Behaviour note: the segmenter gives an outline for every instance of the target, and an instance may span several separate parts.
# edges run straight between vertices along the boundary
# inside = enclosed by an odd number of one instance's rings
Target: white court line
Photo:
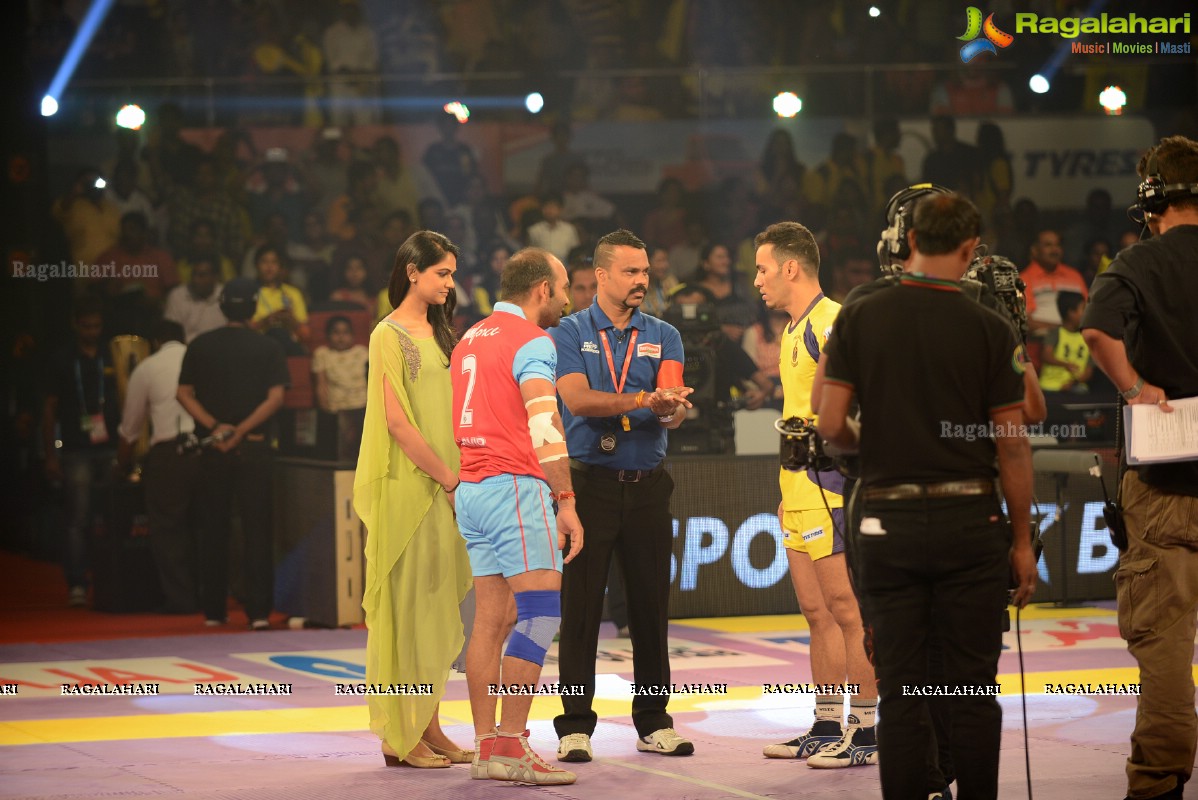
[[[777,800],[777,798],[763,796],[717,783],[687,776],[615,760],[604,759],[599,763],[618,766],[641,772],[685,782],[701,787],[721,791],[752,800]]]

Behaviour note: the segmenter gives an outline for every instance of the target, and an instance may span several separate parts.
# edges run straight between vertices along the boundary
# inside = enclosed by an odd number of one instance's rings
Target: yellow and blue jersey
[[[811,406],[811,395],[817,363],[831,333],[833,323],[841,308],[840,304],[826,297],[821,292],[801,317],[786,327],[781,338],[780,377],[784,393],[783,417],[815,418]],[[829,508],[843,507],[844,478],[839,472],[831,471],[818,473],[818,484],[815,471],[793,472],[782,469],[779,474],[784,510],[805,510],[822,509],[826,501]]]

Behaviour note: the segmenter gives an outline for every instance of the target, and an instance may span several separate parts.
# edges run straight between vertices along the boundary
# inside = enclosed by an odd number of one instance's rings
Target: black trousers
[[[165,610],[169,613],[195,613],[197,605],[197,556],[196,539],[189,515],[200,469],[200,459],[193,456],[177,454],[173,440],[152,445],[146,457],[144,483],[151,546],[165,599]]]
[[[621,483],[608,476],[571,470],[577,508],[586,536],[583,549],[563,570],[562,597],[562,621],[559,648],[560,684],[586,686],[585,696],[562,696],[564,712],[553,720],[559,738],[572,733],[593,734],[598,719],[591,706],[594,700],[597,645],[610,564],[614,553],[623,571],[628,594],[628,624],[634,656],[634,686],[669,687],[670,679],[668,648],[668,606],[672,544],[672,519],[668,507],[675,484],[665,469],[637,483]],[[666,710],[669,696],[651,692],[634,696],[631,715],[639,737],[674,724]]]
[[[927,698],[932,728],[932,742],[927,757],[927,794],[936,794],[955,781],[955,772],[951,750],[952,710],[952,697],[932,696]],[[864,624],[864,648],[870,663],[876,666],[873,637],[872,621],[867,614],[867,603],[861,588],[861,569],[859,563],[858,531],[862,514],[856,485],[854,485],[847,511],[846,523],[848,530],[846,537],[847,560],[854,591],[858,601]],[[928,647],[927,684],[944,684],[944,662],[939,630],[934,622],[929,630]]]
[[[224,454],[212,448],[201,455],[199,504],[201,525],[200,550],[201,605],[207,619],[224,620],[227,614],[229,551],[233,501],[236,496],[242,525],[243,550],[241,557],[244,579],[244,606],[250,620],[267,619],[272,609],[274,589],[272,508],[273,498],[273,457],[271,447],[265,442],[244,441],[233,451]]]
[[[948,687],[987,687],[995,684],[1002,637],[1002,613],[1007,601],[1011,532],[994,496],[864,503],[862,517],[876,517],[885,534],[857,536],[859,576],[867,614],[872,626],[879,695],[878,743],[883,798],[895,800],[926,796],[933,721],[927,696],[910,690],[929,685],[929,643],[937,634],[943,661],[942,684]],[[996,799],[1002,713],[996,696],[981,694],[952,695],[950,746],[960,800],[991,800]]]

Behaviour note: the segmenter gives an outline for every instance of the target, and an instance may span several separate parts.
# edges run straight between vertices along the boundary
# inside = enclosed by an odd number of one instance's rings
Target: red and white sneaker
[[[475,740],[474,756],[470,768],[470,775],[472,779],[489,779],[488,764],[496,740],[497,732],[481,735],[476,735]]]
[[[498,732],[486,761],[488,777],[495,780],[510,781],[535,785],[559,785],[572,784],[577,780],[574,773],[554,767],[544,760],[530,748],[527,739],[530,731],[526,730],[521,735]]]

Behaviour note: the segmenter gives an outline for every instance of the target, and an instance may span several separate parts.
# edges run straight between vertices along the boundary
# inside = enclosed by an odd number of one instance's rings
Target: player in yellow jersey
[[[820,686],[849,684],[859,689],[850,699],[849,714],[845,725],[842,696],[817,694],[815,721],[810,730],[787,742],[766,746],[764,755],[774,758],[806,758],[809,767],[834,768],[878,763],[874,726],[877,692],[873,669],[864,650],[862,616],[851,586],[845,557],[844,478],[837,471],[780,472],[781,501],[779,511],[792,580],[802,612],[809,623],[812,683]],[[810,400],[815,368],[841,305],[823,296],[818,280],[819,250],[810,230],[795,222],[782,222],[772,225],[756,237],[756,285],[768,308],[787,311],[791,319],[781,339],[780,373],[784,394],[784,417],[813,418]]]

